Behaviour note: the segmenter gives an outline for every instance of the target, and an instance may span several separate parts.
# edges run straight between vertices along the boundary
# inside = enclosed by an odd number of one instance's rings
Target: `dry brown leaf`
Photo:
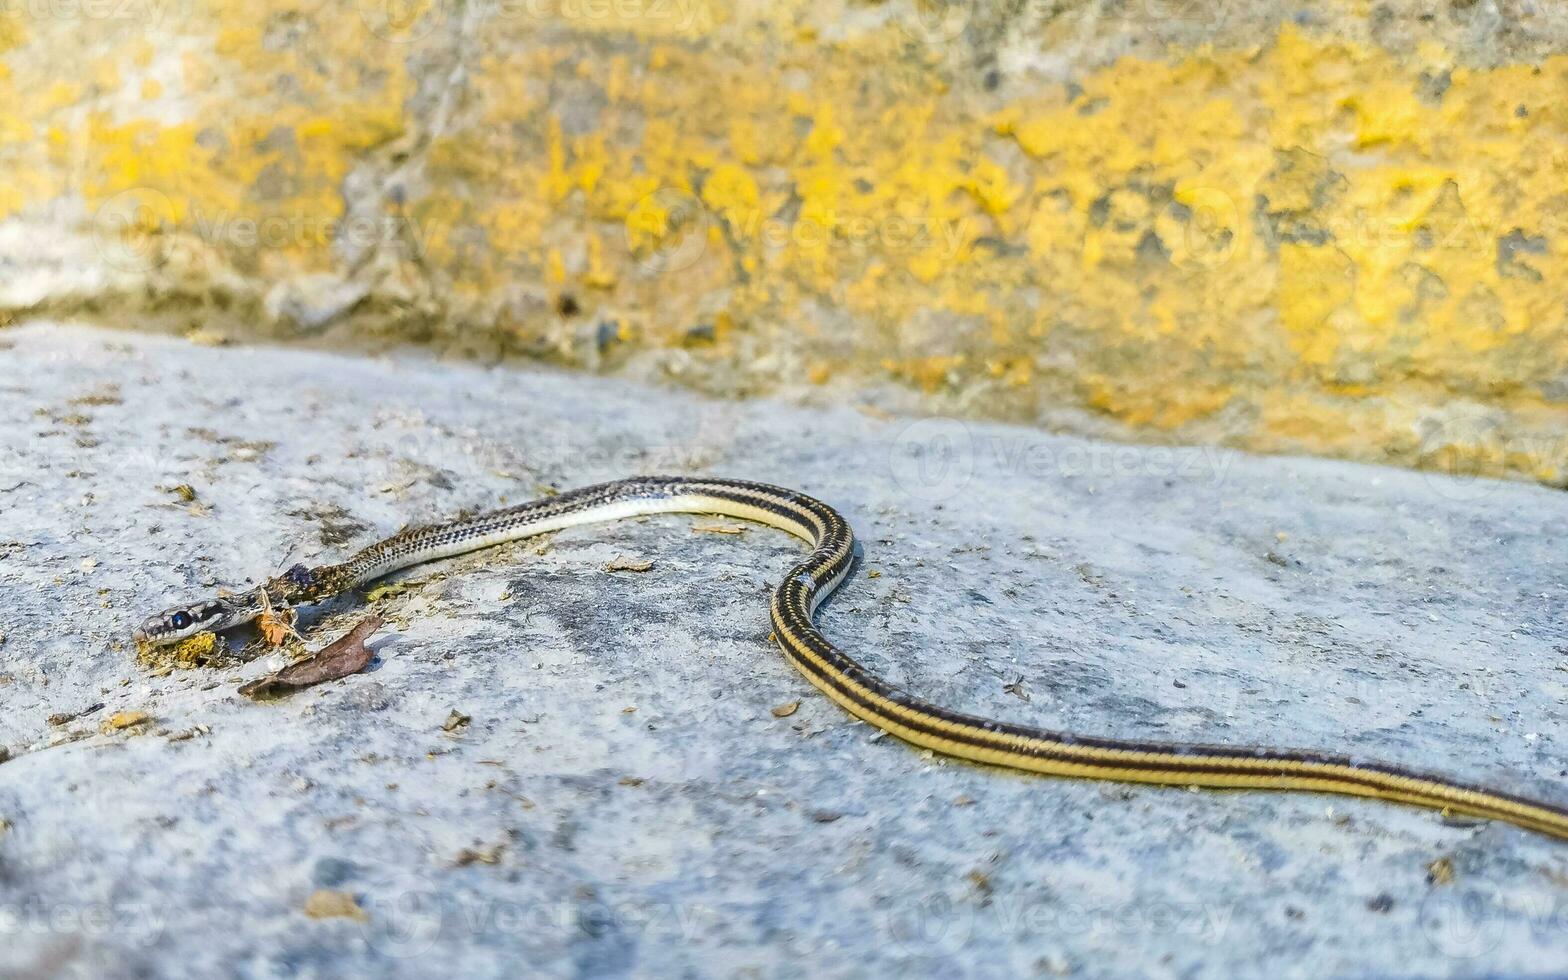
[[[692,525],[692,532],[738,535],[744,533],[746,529],[745,525],[730,523],[712,523]]]
[[[1427,876],[1429,883],[1440,886],[1452,884],[1455,879],[1455,870],[1452,860],[1445,856],[1430,863],[1427,867]]]
[[[371,616],[363,620],[349,632],[308,659],[290,665],[274,674],[242,686],[239,691],[242,695],[259,700],[279,697],[310,686],[352,675],[363,669],[374,656],[364,644],[383,623],[381,617]]]
[[[471,716],[453,709],[445,721],[442,726],[443,731],[452,732],[467,726],[471,721]]]
[[[322,919],[344,917],[363,922],[369,921],[369,916],[352,896],[344,892],[326,889],[322,889],[313,893],[306,901],[303,908],[306,915],[315,919]]]
[[[646,572],[653,567],[652,561],[642,561],[621,557],[617,557],[604,566],[604,570],[608,572],[626,571],[635,572]]]
[[[798,699],[774,707],[770,710],[773,716],[779,718],[783,718],[793,715],[798,709],[801,703]]]

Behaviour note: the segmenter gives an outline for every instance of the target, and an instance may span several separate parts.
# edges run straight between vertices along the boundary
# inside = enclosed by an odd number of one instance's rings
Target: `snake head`
[[[218,632],[254,619],[260,610],[257,606],[243,597],[210,599],[172,607],[142,621],[132,632],[132,638],[137,644],[157,647],[171,645],[203,632]]]

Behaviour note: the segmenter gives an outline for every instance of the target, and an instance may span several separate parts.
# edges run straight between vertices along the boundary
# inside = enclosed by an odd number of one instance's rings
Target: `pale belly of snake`
[[[340,564],[307,568],[299,565],[253,592],[178,606],[145,620],[133,633],[139,643],[172,644],[197,634],[232,628],[256,618],[267,605],[314,602],[412,566],[571,526],[660,513],[718,514],[775,526],[807,541],[811,552],[785,574],[769,605],[774,636],[786,657],[811,683],[853,715],[908,742],[960,759],[1053,775],[1186,786],[1312,791],[1371,797],[1504,821],[1561,838],[1568,838],[1568,808],[1390,764],[1312,750],[1174,743],[1104,738],[1043,729],[958,712],[926,701],[886,683],[824,637],[812,623],[817,606],[843,581],[855,560],[854,533],[837,510],[805,494],[771,485],[739,480],[692,477],[640,477],[591,486],[447,523],[405,530],[367,547]]]

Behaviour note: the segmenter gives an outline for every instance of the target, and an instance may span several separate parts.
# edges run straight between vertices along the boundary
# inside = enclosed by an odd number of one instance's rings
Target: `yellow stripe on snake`
[[[699,477],[640,477],[586,487],[536,501],[438,525],[408,529],[365,548],[341,564],[291,570],[248,593],[176,607],[146,620],[133,634],[140,643],[162,645],[248,623],[268,607],[318,601],[408,567],[576,525],[662,513],[717,514],[774,526],[800,537],[812,547],[808,556],[789,570],[770,601],[774,635],[786,656],[814,686],[855,716],[906,741],[959,759],[1058,776],[1206,787],[1312,791],[1371,797],[1503,821],[1561,838],[1568,838],[1568,808],[1389,764],[1315,751],[1125,740],[1069,734],[960,713],[923,700],[884,682],[826,639],[812,624],[817,606],[843,581],[855,559],[854,532],[832,507],[799,492],[756,482]]]

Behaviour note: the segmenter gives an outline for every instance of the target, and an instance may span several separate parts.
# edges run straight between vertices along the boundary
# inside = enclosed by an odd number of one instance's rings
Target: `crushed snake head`
[[[174,606],[145,619],[132,632],[132,638],[138,646],[155,647],[170,646],[202,633],[217,633],[253,620],[264,611],[259,589],[235,596],[205,599],[201,601]]]

